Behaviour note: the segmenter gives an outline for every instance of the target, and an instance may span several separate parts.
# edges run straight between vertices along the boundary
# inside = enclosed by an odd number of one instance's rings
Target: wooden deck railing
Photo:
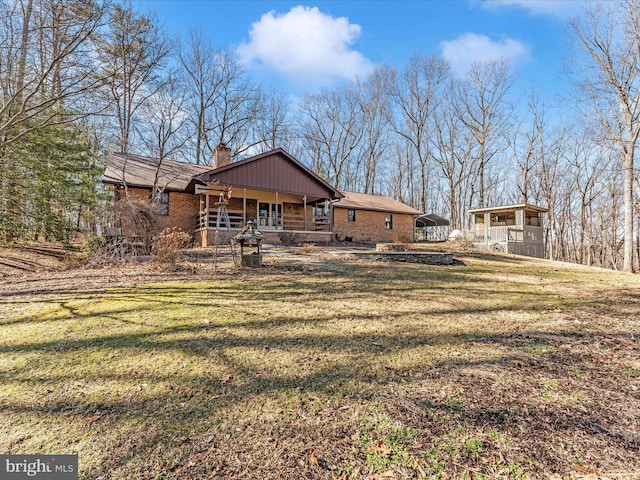
[[[211,228],[216,228],[217,224],[218,208],[208,210],[208,212],[202,210],[199,215],[198,214],[196,229]],[[227,211],[232,228],[242,228],[244,224],[243,213],[242,211],[228,210]],[[221,218],[221,224],[223,221]]]
[[[542,227],[524,226],[525,227],[509,226],[498,226],[496,227],[489,227],[488,232],[484,229],[479,229],[475,231],[473,241],[479,243],[497,243],[504,242],[515,243],[528,242],[533,243],[542,241],[543,235]]]
[[[330,216],[318,216],[314,217],[310,215],[306,217],[306,223],[304,214],[294,214],[287,213],[280,215],[272,215],[255,219],[258,230],[271,231],[310,231],[308,232],[320,231],[331,232]],[[216,207],[207,211],[201,211],[196,220],[196,229],[205,229],[203,228],[215,229],[217,224],[218,210]],[[243,212],[236,210],[227,210],[232,229],[240,229],[245,225]],[[221,224],[225,226],[221,219]]]

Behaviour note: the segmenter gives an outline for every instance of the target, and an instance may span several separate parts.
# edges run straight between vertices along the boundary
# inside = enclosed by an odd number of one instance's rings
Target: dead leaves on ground
[[[383,441],[379,441],[368,449],[368,453],[372,453],[384,458],[388,458],[393,452],[392,448],[387,447]]]

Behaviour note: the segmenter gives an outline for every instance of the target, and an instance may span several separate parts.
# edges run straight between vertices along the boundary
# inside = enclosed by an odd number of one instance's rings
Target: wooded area
[[[640,0],[588,1],[582,15],[568,23],[572,64],[567,66],[567,81],[574,85],[572,98],[550,98],[534,87],[525,93],[514,88],[515,73],[506,61],[477,63],[462,77],[455,75],[441,57],[418,51],[402,69],[381,65],[369,77],[308,94],[295,106],[285,92],[270,90],[253,81],[232,48],[218,46],[201,31],[175,41],[166,34],[152,15],[140,12],[128,3],[107,3],[100,0],[0,0],[0,241],[39,239],[68,241],[79,233],[92,234],[106,199],[98,181],[109,152],[118,151],[210,165],[213,147],[226,143],[237,159],[281,146],[339,189],[388,195],[420,210],[450,218],[452,228],[465,229],[471,220],[468,210],[503,203],[530,203],[549,207],[545,233],[548,258],[631,271],[638,268],[640,224],[637,213],[639,180],[634,159],[640,127]]]

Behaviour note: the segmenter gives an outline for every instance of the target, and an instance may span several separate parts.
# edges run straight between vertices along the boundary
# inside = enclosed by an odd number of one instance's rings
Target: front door
[[[282,226],[282,203],[277,203],[259,202],[258,207],[258,225],[261,227],[274,228],[278,228]]]

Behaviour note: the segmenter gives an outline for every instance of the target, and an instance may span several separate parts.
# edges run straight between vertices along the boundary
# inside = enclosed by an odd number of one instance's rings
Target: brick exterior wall
[[[154,215],[154,219],[157,225],[158,232],[170,227],[177,227],[193,235],[196,224],[196,219],[199,213],[199,196],[189,193],[169,192],[168,215]],[[144,202],[149,202],[150,189],[128,188],[128,199]]]
[[[392,213],[392,229],[386,229],[385,218],[389,213],[385,212],[362,210],[356,210],[355,222],[348,222],[348,209],[333,207],[333,239],[341,241],[350,236],[354,242],[413,242],[415,228],[413,215]],[[200,197],[191,193],[169,192],[168,215],[153,215],[159,231],[172,227],[177,227],[194,235],[197,244],[202,244],[202,234],[194,232],[200,207]],[[149,202],[149,189],[135,188],[128,188],[129,199],[144,202]],[[285,217],[287,213],[303,215],[303,206],[293,203],[283,202]],[[329,237],[325,234],[319,233],[315,235],[310,232],[303,239],[301,234],[299,241],[326,241]],[[242,210],[242,198],[231,198],[229,210]],[[265,241],[271,243],[280,243],[279,232],[272,232]],[[299,222],[283,225],[288,230],[300,230],[302,226]],[[255,211],[257,200],[253,199],[247,199],[248,211]],[[312,229],[311,216],[311,207],[308,205],[308,228]],[[206,243],[211,245],[213,240],[207,237]]]
[[[334,205],[333,213],[333,226],[334,238],[341,241],[350,236],[354,242],[412,242],[414,238],[414,216],[406,214],[392,213],[392,229],[386,228],[385,217],[391,213],[383,212],[363,210],[355,210],[355,222],[348,222],[348,209],[342,208],[336,208]]]

